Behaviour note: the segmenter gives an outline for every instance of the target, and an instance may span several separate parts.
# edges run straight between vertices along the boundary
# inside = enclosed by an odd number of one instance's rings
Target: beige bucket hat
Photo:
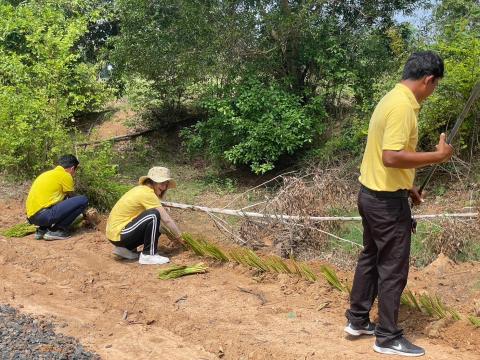
[[[169,169],[165,167],[154,167],[150,168],[147,175],[145,176],[141,176],[139,179],[139,185],[143,185],[146,179],[150,179],[155,182],[158,183],[169,181],[168,189],[176,188],[176,181],[172,179],[171,174]]]

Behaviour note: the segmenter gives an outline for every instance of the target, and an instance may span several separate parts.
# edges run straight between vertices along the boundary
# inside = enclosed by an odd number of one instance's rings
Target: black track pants
[[[143,253],[147,255],[154,255],[157,251],[158,241],[160,234],[160,215],[157,209],[150,209],[143,212],[124,227],[120,234],[120,241],[113,243],[117,246],[125,247],[130,250],[134,250],[139,246],[143,244]]]

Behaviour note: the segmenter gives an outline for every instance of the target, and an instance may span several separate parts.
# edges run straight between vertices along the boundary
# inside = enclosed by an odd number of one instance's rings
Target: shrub
[[[121,184],[115,181],[117,173],[117,166],[111,163],[112,154],[110,145],[106,143],[103,147],[97,148],[90,148],[82,151],[78,154],[80,165],[76,178],[76,191],[87,196],[89,199],[90,204],[94,206],[100,210],[109,211],[120,197],[132,186]]]
[[[322,121],[325,116],[322,100],[318,100],[306,106],[302,106],[301,100],[298,96],[290,94],[275,84],[265,85],[254,77],[240,84],[233,86],[218,97],[212,96],[203,101],[203,106],[208,112],[209,116],[207,120],[199,122],[191,128],[183,131],[182,135],[186,143],[188,150],[192,153],[205,151],[208,157],[237,165],[240,164],[249,165],[254,173],[264,173],[274,168],[276,163],[282,155],[292,155],[306,144],[311,142],[316,135],[322,131]]]

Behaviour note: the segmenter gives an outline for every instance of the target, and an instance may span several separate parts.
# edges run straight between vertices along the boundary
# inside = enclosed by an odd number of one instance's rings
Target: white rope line
[[[305,219],[316,222],[327,221],[361,221],[361,216],[308,216],[267,214],[254,212],[247,212],[240,210],[212,208],[201,206],[162,201],[162,204],[167,207],[181,209],[187,209],[197,211],[202,211],[208,213],[215,213],[233,216],[260,218],[270,218],[285,221],[291,220],[296,221]],[[478,212],[470,212],[468,213],[455,213],[433,214],[415,215],[415,219],[455,218],[474,218],[478,217]]]

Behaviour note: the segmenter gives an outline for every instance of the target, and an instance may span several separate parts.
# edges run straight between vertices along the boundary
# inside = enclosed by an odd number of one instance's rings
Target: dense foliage
[[[256,173],[263,173],[272,169],[281,155],[286,154],[292,154],[306,143],[311,142],[316,134],[321,132],[320,121],[324,116],[323,103],[316,109],[314,102],[302,107],[300,96],[289,93],[275,84],[263,85],[257,78],[250,78],[240,85],[225,89],[227,93],[219,97],[211,97],[204,101],[203,105],[209,115],[207,120],[199,122],[191,129],[184,133],[191,150],[200,150],[207,148],[211,156],[221,159],[225,159],[234,164],[250,165],[252,170]]]
[[[111,94],[113,84],[126,94],[137,110],[162,108],[155,116],[192,107],[201,112],[198,122],[182,131],[187,150],[224,164],[249,166],[254,173],[268,172],[285,159],[297,159],[306,154],[316,159],[332,160],[340,153],[351,155],[361,153],[370,114],[376,103],[399,79],[401,67],[410,53],[417,49],[434,49],[445,58],[446,75],[435,95],[426,102],[421,114],[421,147],[430,149],[437,140],[439,132],[449,128],[461,109],[473,85],[480,76],[480,4],[474,0],[445,0],[433,3],[432,17],[424,24],[412,25],[398,22],[398,14],[411,12],[423,3],[413,0],[362,2],[323,0],[167,0],[150,1],[144,0],[58,0],[9,1],[0,2],[0,127],[0,169],[21,176],[35,174],[51,165],[59,153],[77,151],[83,162],[92,161],[92,154],[74,148],[76,116],[100,107]],[[107,181],[114,175],[107,149],[87,167],[81,184],[93,184],[96,178],[87,172],[103,170],[102,181]],[[461,131],[458,147],[474,150],[478,132],[475,117],[471,114]],[[92,196],[100,192],[97,181]],[[100,81],[107,76],[111,81]]]
[[[81,53],[75,50],[75,45],[86,32],[90,14],[84,14],[80,5],[70,1],[32,1],[23,2],[16,6],[5,2],[0,2],[0,101],[2,105],[0,111],[0,170],[6,170],[19,175],[36,173],[63,152],[67,151],[72,152],[72,140],[68,129],[75,113],[92,109],[102,104],[107,94],[104,84],[97,80],[96,65],[86,63],[81,60]]]
[[[370,3],[307,0],[309,1],[191,1],[181,0],[149,2],[145,1],[120,0],[117,5],[121,27],[120,36],[114,40],[115,48],[112,57],[116,67],[128,75],[142,78],[156,90],[164,104],[168,106],[187,101],[197,101],[207,109],[209,118],[193,127],[186,138],[188,148],[201,151],[211,158],[220,158],[234,164],[249,164],[256,173],[270,170],[281,156],[296,152],[320,137],[320,130],[331,124],[327,120],[343,117],[346,110],[372,98],[371,86],[383,72],[397,64],[393,45],[408,35],[408,29],[394,24],[393,17],[395,12],[410,9],[415,0],[377,1],[374,6]],[[241,99],[250,99],[249,109],[237,107]],[[256,86],[248,85],[253,77]],[[262,104],[254,106],[252,99]]]

